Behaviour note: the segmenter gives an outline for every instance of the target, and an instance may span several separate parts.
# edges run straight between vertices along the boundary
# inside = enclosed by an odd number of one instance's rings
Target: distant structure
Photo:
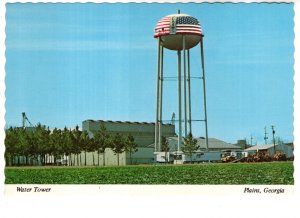
[[[247,143],[246,139],[242,139],[244,140],[238,140],[236,144],[234,144],[242,149],[246,149],[248,146],[247,147]]]
[[[29,123],[30,127],[33,127],[32,123],[29,121],[28,117],[27,117],[25,112],[22,112],[22,128],[25,128],[26,126],[26,121]]]
[[[177,51],[178,61],[178,121],[179,128],[177,150],[180,151],[182,140],[182,123],[184,123],[184,134],[185,138],[189,133],[192,133],[192,121],[204,121],[205,125],[205,141],[206,151],[209,147],[207,125],[206,94],[205,81],[204,62],[203,39],[204,36],[199,22],[196,18],[186,14],[181,14],[179,10],[177,14],[169,15],[163,18],[157,23],[154,36],[158,42],[157,91],[156,113],[155,132],[155,152],[161,152],[162,144],[162,129],[163,121],[162,117],[163,93],[163,83],[164,77],[163,72],[164,52],[164,48],[171,50]],[[191,82],[190,67],[190,49],[198,45],[200,43],[200,48],[202,71],[202,76],[203,86],[204,108],[204,120],[192,120],[191,101]],[[183,83],[183,102],[184,112],[182,117],[182,81]],[[182,68],[181,61],[183,57],[183,70]],[[183,78],[182,75],[182,70],[183,72]]]

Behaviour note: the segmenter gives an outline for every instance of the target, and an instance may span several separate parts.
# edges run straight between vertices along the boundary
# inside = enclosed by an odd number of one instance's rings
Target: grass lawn
[[[204,164],[182,165],[160,165],[138,166],[106,167],[9,167],[5,168],[5,184],[275,184],[285,184],[290,185],[294,184],[293,171],[294,171],[293,162],[273,162],[269,163],[241,163],[219,164]]]

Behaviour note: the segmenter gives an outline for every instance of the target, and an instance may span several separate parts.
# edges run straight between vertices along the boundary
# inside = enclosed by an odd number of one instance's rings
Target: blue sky
[[[207,93],[208,125],[209,137],[215,137],[228,142],[234,142],[238,139],[253,137],[253,143],[263,143],[265,125],[271,138],[270,126],[275,125],[276,135],[287,141],[293,141],[293,93],[294,59],[293,4],[230,4],[106,4],[23,4],[13,3],[6,6],[6,126],[21,126],[21,112],[25,111],[32,123],[40,122],[51,127],[74,127],[86,119],[93,119],[155,122],[157,51],[157,42],[153,37],[155,24],[166,15],[176,13],[178,9],[197,18],[200,22],[205,35],[204,46]],[[170,120],[172,112],[177,113],[177,82],[165,82],[163,117]],[[200,80],[193,80],[192,85],[192,107],[194,119],[203,119],[202,87]],[[177,76],[176,52],[165,50],[165,76]],[[191,76],[200,76],[201,72],[199,45],[191,50]],[[203,123],[194,123],[195,136],[204,136]]]

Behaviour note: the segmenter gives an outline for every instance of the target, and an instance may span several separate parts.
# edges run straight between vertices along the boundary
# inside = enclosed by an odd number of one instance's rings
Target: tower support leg
[[[187,79],[186,78],[186,57],[185,40],[185,35],[183,35],[183,63],[184,79],[183,77],[184,83],[184,137],[187,137],[187,99],[186,88],[187,90],[186,83]]]
[[[160,65],[160,69],[159,82],[160,86],[159,91],[160,89],[159,103],[160,107],[159,108],[159,128],[158,141],[158,145],[159,151],[161,151],[162,145],[162,114],[163,96],[163,55],[164,50],[162,46],[161,45],[160,52],[161,50],[160,58],[161,56]]]
[[[177,51],[178,59],[178,105],[179,121],[179,125],[178,142],[177,151],[180,151],[182,136],[182,122],[181,105],[181,51],[179,50]]]
[[[160,101],[160,83],[159,81],[161,65],[161,56],[160,58],[161,52],[161,47],[160,38],[158,38],[158,55],[157,78],[157,91],[156,108],[156,114],[155,131],[155,152],[157,152],[159,151],[158,140],[159,135],[158,132],[159,121]]]
[[[189,50],[187,50],[187,54],[188,70],[188,80],[187,78],[188,86],[188,104],[189,114],[188,112],[189,116],[189,133],[192,134],[192,121],[191,104],[191,86],[190,69],[190,55]]]
[[[208,134],[207,121],[207,117],[206,100],[206,88],[205,79],[204,56],[203,41],[203,37],[200,42],[201,57],[202,73],[203,88],[204,102],[204,117],[205,127],[206,143],[206,147],[207,151],[209,149],[208,140]]]

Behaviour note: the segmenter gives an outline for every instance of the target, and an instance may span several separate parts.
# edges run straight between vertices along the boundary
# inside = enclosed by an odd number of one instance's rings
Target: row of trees
[[[93,161],[93,165],[100,165],[100,155],[104,156],[102,165],[105,165],[105,149],[110,147],[117,156],[117,161],[119,166],[119,155],[125,151],[130,153],[130,162],[132,163],[131,154],[137,151],[137,146],[132,135],[125,137],[118,133],[114,134],[109,134],[103,125],[94,135],[94,137],[90,137],[86,131],[81,131],[78,126],[72,130],[65,127],[63,130],[56,128],[52,131],[39,123],[35,128],[30,129],[26,128],[11,127],[6,129],[5,146],[6,146],[5,155],[6,164],[11,163],[11,165],[19,165],[23,164],[28,165],[33,165],[35,160],[40,160],[40,164],[45,165],[50,162],[56,163],[58,158],[64,156],[68,157],[69,165],[74,166],[77,158],[77,164],[83,165],[87,165],[87,152],[93,152]],[[81,153],[84,152],[84,161],[81,160]],[[21,158],[25,157],[25,162],[21,163]],[[98,154],[97,163],[94,153]],[[70,157],[73,153],[73,159]],[[53,157],[54,160],[48,160]]]

